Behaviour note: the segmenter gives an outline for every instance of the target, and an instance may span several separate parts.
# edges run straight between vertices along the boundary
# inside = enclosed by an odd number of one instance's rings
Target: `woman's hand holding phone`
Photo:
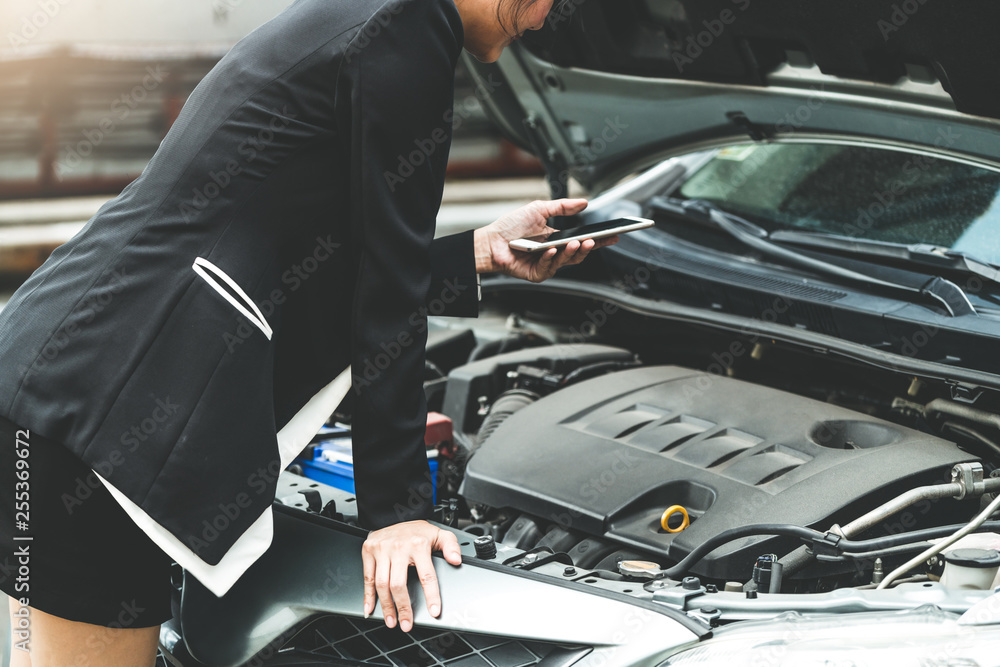
[[[510,242],[515,240],[548,235],[557,231],[546,224],[550,217],[575,215],[587,207],[586,199],[561,199],[550,201],[536,201],[520,208],[475,232],[475,248],[477,273],[500,272],[510,276],[538,283],[552,277],[561,267],[581,263],[593,249],[614,244],[618,241],[617,235],[597,240],[587,239],[580,241],[575,240],[559,248],[550,248],[542,252],[530,253],[516,251],[510,247]]]

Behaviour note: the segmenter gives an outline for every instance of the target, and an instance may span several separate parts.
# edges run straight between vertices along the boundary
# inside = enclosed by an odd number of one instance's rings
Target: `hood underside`
[[[1000,22],[1000,4],[975,0],[957,6],[938,0],[844,0],[830,4],[788,0],[564,0],[556,4],[544,28],[515,43],[495,65],[470,61],[483,105],[513,140],[541,155],[551,169],[567,171],[590,188],[598,186],[654,158],[677,150],[750,136],[758,140],[845,136],[929,149],[994,162],[1000,160],[1000,88],[989,74],[1000,59],[1000,43],[991,34]]]

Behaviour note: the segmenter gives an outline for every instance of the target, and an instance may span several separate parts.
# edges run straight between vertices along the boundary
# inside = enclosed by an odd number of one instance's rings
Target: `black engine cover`
[[[708,538],[730,528],[754,523],[787,523],[825,530],[834,522],[846,522],[912,485],[945,481],[953,464],[976,459],[951,442],[836,406],[746,382],[674,366],[662,366],[613,373],[564,389],[515,413],[485,441],[469,463],[461,493],[471,501],[520,510],[550,522],[643,550],[665,554],[676,562]],[[693,569],[696,574],[722,579],[748,576],[756,555],[786,542],[760,543],[771,538],[747,538],[718,548]],[[673,535],[660,529],[660,516],[668,506],[683,505],[692,517],[691,527]]]

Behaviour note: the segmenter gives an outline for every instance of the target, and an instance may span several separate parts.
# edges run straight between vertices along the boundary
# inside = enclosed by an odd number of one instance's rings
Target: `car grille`
[[[293,652],[298,656],[305,654],[319,658],[331,658],[340,664],[347,663],[389,667],[533,667],[546,659],[546,667],[553,664],[567,667],[590,650],[585,647],[573,647],[487,635],[423,627],[415,627],[407,634],[396,628],[388,629],[381,620],[351,619],[339,616],[324,616],[313,620],[281,647],[280,653]]]

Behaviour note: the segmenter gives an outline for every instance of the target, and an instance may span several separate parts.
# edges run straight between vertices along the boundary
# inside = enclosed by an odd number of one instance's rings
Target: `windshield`
[[[717,151],[680,186],[680,194],[686,198],[708,200],[731,212],[748,217],[768,229],[793,229],[903,244],[923,243],[951,248],[993,264],[1000,264],[1000,172],[950,159],[897,150],[837,144],[776,143],[735,145]]]

